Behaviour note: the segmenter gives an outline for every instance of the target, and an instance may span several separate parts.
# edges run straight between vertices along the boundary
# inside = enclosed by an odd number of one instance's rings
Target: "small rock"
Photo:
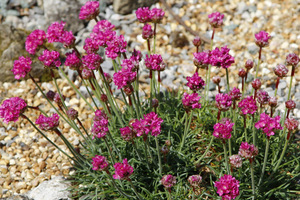
[[[259,49],[259,47],[254,43],[252,43],[248,45],[248,52],[253,55],[258,53]]]

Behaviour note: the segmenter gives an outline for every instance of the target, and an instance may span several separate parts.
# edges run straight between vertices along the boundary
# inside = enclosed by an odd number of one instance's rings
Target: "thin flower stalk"
[[[192,110],[191,112],[188,116],[188,112],[185,118],[185,122],[184,133],[182,139],[182,140],[179,151],[181,154],[181,151],[185,142],[185,141],[187,134],[188,131],[192,120],[193,112]]]
[[[159,173],[162,177],[162,165],[160,151],[158,140],[156,135],[155,139],[157,152],[159,165]]]
[[[225,160],[225,164],[227,171],[227,173],[231,175],[231,172],[229,168],[228,155],[227,154],[226,143],[224,139],[223,144],[224,154]]]
[[[142,200],[143,199],[139,194],[137,190],[133,184],[131,180],[129,180],[129,182],[134,192],[139,200]]]
[[[206,97],[206,101],[208,101],[208,96],[210,81],[211,65],[212,64],[209,64],[208,69],[206,75],[206,84],[207,82],[205,93]],[[213,43],[215,32],[215,28],[213,28],[213,32],[211,37],[210,50],[214,49],[213,48]]]
[[[249,162],[250,160],[250,165],[251,177],[252,191],[252,196],[253,194],[252,199],[253,200],[255,200],[255,188],[254,173],[254,169],[253,165],[254,159],[250,159]]]
[[[269,148],[270,140],[269,142],[269,137],[267,137],[266,144],[264,159],[263,166],[261,174],[258,185],[260,185],[261,181],[262,182],[265,171],[267,161]]]
[[[255,116],[256,115],[252,114],[252,118],[253,132],[253,143],[255,147],[256,145],[256,136],[255,123]]]
[[[113,164],[117,163],[115,161],[114,155],[113,157],[112,152],[110,148],[106,138],[105,137],[103,138],[108,151],[111,158]]]
[[[229,75],[228,68],[226,68],[226,73],[227,87],[227,93],[228,93],[230,89],[229,84]]]

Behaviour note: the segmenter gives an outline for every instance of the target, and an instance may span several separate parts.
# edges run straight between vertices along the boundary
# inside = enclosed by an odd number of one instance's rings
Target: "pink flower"
[[[187,77],[187,85],[191,90],[195,92],[201,89],[205,86],[205,82],[204,81],[198,74],[198,72],[195,72],[193,76],[191,77]]]
[[[143,39],[147,40],[148,39],[152,38],[154,34],[154,30],[153,32],[151,25],[147,24],[145,24],[143,28],[142,35]]]
[[[200,187],[200,183],[202,182],[202,177],[199,175],[192,175],[188,177],[188,181],[193,188],[195,188]]]
[[[270,98],[269,94],[265,91],[263,90],[259,90],[257,93],[257,101],[261,104],[263,105],[268,104]]]
[[[269,106],[272,107],[276,107],[277,105],[277,98],[275,97],[270,97],[269,102]]]
[[[136,16],[138,20],[142,23],[152,22],[150,21],[152,21],[150,11],[148,7],[141,7],[143,8],[138,8],[136,12]]]
[[[159,135],[161,132],[161,124],[163,121],[162,119],[158,117],[158,116],[155,112],[151,112],[145,115],[144,116],[144,120],[146,123],[146,132],[151,132],[151,135],[155,137]]]
[[[216,106],[219,110],[224,111],[230,110],[228,109],[230,108],[232,104],[232,100],[231,96],[225,93],[224,94],[222,93],[218,93],[215,98],[216,102]]]
[[[288,72],[288,68],[284,65],[282,64],[278,64],[274,69],[274,73],[279,77],[281,78],[286,76]]]
[[[183,105],[187,112],[188,111],[192,109],[201,108],[201,103],[200,105],[199,101],[201,97],[196,93],[191,94],[185,93],[183,94],[182,103]]]
[[[111,31],[116,27],[107,20],[100,20],[102,21],[98,21],[96,25],[94,27],[92,32],[98,34],[101,32],[104,32],[108,30]]]
[[[59,22],[55,22],[51,24],[48,28],[46,35],[46,39],[47,38],[49,43],[58,42],[62,43],[67,47],[72,47],[73,44],[74,46],[75,38],[71,30],[70,32],[64,30],[65,22],[61,21],[59,24]]]
[[[132,71],[130,68],[122,68],[121,70],[115,73],[114,73],[113,77],[113,81],[118,88],[119,89],[126,87],[124,86],[128,86],[136,79],[136,75],[137,73]]]
[[[158,23],[162,21],[161,20],[163,19],[165,13],[162,9],[154,8],[150,10],[151,21],[154,23]]]
[[[299,123],[296,119],[290,118],[288,118],[286,119],[284,124],[289,131],[297,130],[298,129]]]
[[[100,55],[93,53],[89,54],[88,54],[84,56],[83,55],[82,61],[85,69],[86,68],[92,70],[98,70],[100,66],[103,61],[102,57]]]
[[[125,141],[132,141],[134,139],[135,135],[133,131],[130,127],[126,126],[127,127],[120,128],[121,136]]]
[[[51,51],[45,50],[43,52],[38,58],[41,62],[43,62],[44,65],[50,68],[55,68],[60,66],[61,64],[61,62],[59,58],[60,57],[59,52],[55,51]]]
[[[254,65],[253,60],[248,59],[245,64],[245,68],[248,70],[252,69]]]
[[[210,63],[212,66],[221,67],[225,69],[230,67],[234,62],[234,57],[232,57],[229,53],[230,49],[225,46],[226,47],[221,47],[221,49],[217,48],[211,51],[210,58]]]
[[[141,136],[145,136],[149,133],[149,129],[146,128],[147,124],[148,123],[144,120],[143,119],[139,120],[136,119],[132,124],[133,130],[139,138]]]
[[[130,180],[129,176],[133,173],[133,167],[129,165],[127,159],[125,159],[127,158],[123,159],[123,163],[118,163],[114,164],[115,172],[115,174],[113,176],[114,179],[126,180]]]
[[[210,63],[210,51],[206,50],[207,51],[200,52],[196,52],[192,55],[194,55],[194,59],[193,61],[196,67],[202,68],[206,68]]]
[[[76,39],[75,38],[72,32],[73,31],[64,31],[62,37],[61,41],[60,42],[66,46],[64,47],[71,48],[75,45],[74,44]]]
[[[165,69],[165,63],[164,63],[162,58],[161,55],[157,54],[153,54],[149,56],[147,55],[146,54],[145,63],[146,67],[150,70],[159,71],[161,71]]]
[[[259,129],[261,129],[269,138],[272,135],[274,135],[274,131],[275,129],[279,129],[281,130],[282,128],[280,124],[280,116],[276,116],[275,118],[271,118],[270,116],[265,113],[261,113],[260,118],[260,119],[255,125],[256,128]]]
[[[69,119],[73,120],[77,119],[78,115],[78,111],[72,108],[69,109],[69,111],[68,109],[66,113]]]
[[[82,6],[80,10],[79,19],[82,19],[91,20],[95,18],[96,18],[96,16],[100,13],[99,8],[99,2],[97,1],[89,1],[85,3],[86,4]]]
[[[93,120],[94,121],[93,124],[91,131],[94,134],[93,138],[94,140],[95,136],[98,138],[104,138],[109,130],[108,127],[108,118],[106,114],[100,110],[98,110],[95,112],[95,116]]]
[[[27,52],[31,54],[35,54],[37,49],[42,45],[46,39],[46,35],[45,31],[37,29],[38,30],[35,30],[27,36],[25,44],[25,48]]]
[[[54,97],[53,98],[54,102],[55,102],[60,106],[62,106],[62,101],[60,97],[59,93],[55,93]],[[63,95],[62,96],[62,97],[64,101],[66,97]]]
[[[83,49],[89,54],[93,53],[97,53],[97,50],[98,52],[100,46],[104,46],[102,45],[106,42],[97,42],[97,40],[93,39],[88,37],[88,38],[85,39],[85,45],[84,43]]]
[[[258,79],[253,80],[251,84],[252,84],[253,89],[257,90],[260,89],[261,85],[261,83],[260,79],[256,78]]]
[[[230,176],[232,175],[226,175],[226,174],[220,178],[218,182],[217,180],[214,185],[217,189],[217,193],[222,197],[222,200],[231,200],[236,198],[239,194],[239,181],[235,179],[235,177]]]
[[[242,160],[240,156],[238,155],[233,155],[229,157],[229,161],[232,167],[236,168],[240,168],[242,165]]]
[[[45,130],[45,131],[52,130],[58,127],[59,123],[59,115],[55,113],[51,117],[47,117],[43,115],[44,114],[39,115],[38,119],[34,122],[38,125],[39,125],[40,129]]]
[[[285,104],[287,109],[290,110],[294,109],[296,107],[296,103],[292,100],[291,99],[285,102]]]
[[[255,41],[256,45],[260,47],[261,48],[267,46],[269,44],[269,40],[271,37],[268,33],[264,31],[260,31],[260,32],[255,34]]]
[[[253,96],[248,96],[246,97],[239,102],[238,107],[242,109],[241,110],[244,115],[249,114],[253,114],[257,111],[257,107],[256,102],[253,98]]]
[[[15,60],[14,63],[13,69],[11,70],[14,74],[15,75],[15,79],[20,79],[22,77],[24,78],[27,74],[28,73],[30,72],[31,68],[32,61],[31,61],[30,57],[26,57],[26,58],[22,56],[18,58],[20,59],[19,60]]]
[[[81,63],[80,57],[79,59],[75,51],[73,50],[72,52],[66,53],[66,59],[65,64],[67,67],[68,65],[70,69],[77,70],[82,66],[82,61]]]
[[[230,95],[233,101],[237,101],[240,100],[240,99],[242,95],[239,89],[235,87],[229,92],[229,97]]]
[[[202,42],[199,36],[197,36],[192,40],[194,41],[192,41],[194,46],[199,47],[200,46]]]
[[[5,123],[12,121],[16,122],[21,114],[26,110],[27,105],[25,101],[25,100],[22,99],[18,97],[13,97],[6,100],[4,100],[0,107],[0,118],[3,118]]]
[[[215,124],[213,128],[214,128],[213,136],[217,137],[215,138],[226,139],[230,139],[231,137],[232,128],[234,124],[231,120],[227,118],[223,118],[220,122]]]
[[[161,184],[166,188],[169,189],[175,185],[176,183],[176,177],[172,175],[164,175],[161,180]]]
[[[246,159],[252,159],[256,156],[258,155],[258,148],[256,147],[252,144],[251,145],[246,142],[242,142],[240,146],[238,154],[242,157]]]
[[[98,170],[103,171],[107,170],[109,163],[107,161],[106,157],[98,155],[94,155],[96,156],[92,158],[92,163],[93,167],[92,170]]]
[[[224,14],[222,14],[218,12],[215,12],[209,15],[208,16],[210,25],[215,28],[217,28],[223,25],[223,22]]]
[[[286,63],[289,65],[291,65],[295,67],[296,65],[297,67],[297,63],[298,64],[300,59],[299,58],[295,53],[291,53],[287,55],[286,59]]]
[[[124,36],[122,35],[118,36],[116,36],[110,41],[106,41],[106,43],[107,47],[105,52],[106,56],[114,60],[115,59],[122,53],[125,53],[126,51],[127,42],[124,40]]]

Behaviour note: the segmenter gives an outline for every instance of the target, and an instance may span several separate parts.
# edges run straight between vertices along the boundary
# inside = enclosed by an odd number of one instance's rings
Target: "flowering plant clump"
[[[68,179],[72,182],[70,190],[73,199],[218,199],[296,199],[300,189],[296,178],[300,176],[298,168],[298,154],[299,144],[296,137],[292,137],[300,122],[293,115],[292,110],[296,108],[292,88],[295,69],[299,62],[299,56],[291,52],[286,58],[286,65],[278,64],[274,70],[277,80],[274,93],[264,88],[265,78],[259,79],[259,66],[262,61],[262,48],[268,46],[270,35],[262,30],[250,39],[259,46],[258,58],[241,60],[242,56],[235,57],[229,53],[232,45],[222,46],[214,43],[215,31],[221,31],[225,15],[215,11],[207,17],[212,32],[209,49],[205,44],[206,40],[196,35],[190,45],[196,51],[191,55],[195,66],[192,73],[177,71],[176,74],[186,75],[186,81],[182,89],[176,91],[163,89],[162,80],[165,76],[164,71],[172,61],[164,60],[159,47],[164,46],[159,23],[164,23],[165,12],[159,8],[138,8],[136,12],[137,23],[141,23],[137,29],[146,46],[136,45],[119,31],[120,26],[116,27],[106,19],[100,20],[99,1],[87,1],[80,10],[79,19],[92,21],[88,28],[93,31],[81,42],[75,42],[75,36],[65,25],[72,22],[53,22],[46,30],[35,30],[26,38],[25,47],[31,58],[22,56],[15,61],[11,71],[18,80],[28,76],[39,91],[37,97],[41,95],[51,107],[51,112],[43,105],[33,106],[33,101],[14,97],[4,100],[0,106],[0,118],[6,123],[14,123],[22,116],[22,128],[28,121],[37,132],[66,157],[75,170]],[[32,73],[36,64],[44,65],[51,73],[54,89],[50,84],[46,84],[47,88],[34,79]],[[284,112],[280,111],[282,99],[277,94],[279,82],[287,77],[291,78]],[[61,48],[66,48],[64,55],[53,49],[46,49],[49,43],[59,42]],[[54,74],[60,74],[70,86],[61,88]],[[222,88],[224,84],[217,68],[225,69],[226,88]],[[235,62],[243,63],[243,67],[237,70],[232,67]],[[68,135],[75,133],[80,142],[74,142],[74,138]],[[74,70],[72,78],[64,72]],[[255,76],[251,75],[256,62]],[[112,68],[106,67],[107,63],[111,63]],[[72,97],[81,99],[72,102]],[[216,85],[217,91],[210,89]],[[54,140],[51,133],[56,133]],[[290,76],[288,67],[292,68]],[[211,81],[216,84],[210,86]],[[82,47],[76,46],[83,43]],[[268,79],[267,84],[272,84]],[[251,91],[247,90],[252,85]],[[234,77],[233,81],[228,78]]]

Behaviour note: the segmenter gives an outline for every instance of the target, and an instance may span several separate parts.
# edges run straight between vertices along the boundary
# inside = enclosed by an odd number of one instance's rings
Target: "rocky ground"
[[[287,54],[294,52],[299,55],[300,27],[300,0],[287,0],[283,2],[279,0],[262,0],[258,1],[226,0],[222,1],[210,0],[201,1],[193,0],[186,1],[180,0],[169,0],[168,2],[175,14],[179,16],[191,29],[205,35],[208,39],[212,32],[207,20],[207,15],[216,11],[223,13],[225,17],[224,26],[216,32],[214,47],[220,47],[226,45],[231,49],[230,53],[235,57],[235,64],[229,69],[231,87],[237,86],[241,87],[241,81],[238,77],[238,69],[242,67],[247,59],[253,59],[257,62],[258,48],[254,42],[254,34],[262,30],[271,34],[272,38],[269,46],[263,49],[262,58],[263,62],[260,67],[260,76],[263,83],[263,88],[273,97],[276,77],[272,69],[278,64],[284,63]],[[89,35],[95,22],[88,22],[77,19],[80,7],[85,1],[57,0],[0,0],[0,7],[0,64],[1,72],[0,79],[6,82],[0,82],[0,102],[9,97],[16,96],[26,99],[29,105],[37,106],[42,104],[45,111],[51,110],[34,85],[31,80],[13,81],[13,76],[10,70],[14,60],[23,54],[25,37],[31,31],[38,28],[46,30],[48,25],[54,21],[63,20],[67,22],[69,29],[75,33],[79,50],[83,51],[82,47],[85,38]],[[21,119],[16,123],[5,124],[0,121],[0,197],[8,197],[13,195],[24,194],[42,184],[44,181],[69,174],[71,165],[68,160],[35,131],[26,121]],[[162,83],[165,88],[173,89],[180,87],[195,70],[193,63],[193,54],[195,50],[191,41],[195,38],[166,11],[166,17],[158,27],[157,52],[162,55],[168,67],[162,74]],[[116,26],[119,33],[124,34],[130,50],[134,48],[146,53],[146,44],[141,35],[142,25],[135,20],[134,11],[121,12],[131,14],[123,15],[115,13],[112,1],[101,1],[101,18],[110,20]],[[79,111],[83,123],[87,128],[91,123],[92,113],[83,100],[79,99],[65,80],[59,79],[59,85],[67,99],[68,104]],[[300,120],[300,72],[298,68],[292,84],[292,98],[297,102],[297,107],[292,114]],[[279,110],[284,109],[284,101],[286,100],[290,77],[282,78],[278,91],[279,101]],[[60,127],[74,145],[79,145],[80,138],[68,125],[61,123]],[[147,91],[149,87],[148,72],[144,68],[140,79],[143,89]],[[213,67],[212,74],[222,76],[221,86],[225,85],[224,71]],[[108,60],[103,63],[104,71],[112,74],[113,70]],[[54,85],[50,82],[45,82],[40,84],[44,90],[54,89]],[[49,132],[48,137],[54,140],[61,148],[65,149],[62,142]],[[215,84],[210,83],[210,96],[213,97],[217,93]],[[35,120],[38,112],[28,112],[29,117]],[[75,81],[82,93],[86,93],[85,88],[80,86],[80,82]],[[42,71],[38,71],[36,77],[41,78]],[[205,44],[202,49],[209,49],[209,44]],[[154,5],[166,9],[160,3]],[[70,72],[69,76],[73,78],[75,73]],[[250,76],[249,81],[254,78]]]

